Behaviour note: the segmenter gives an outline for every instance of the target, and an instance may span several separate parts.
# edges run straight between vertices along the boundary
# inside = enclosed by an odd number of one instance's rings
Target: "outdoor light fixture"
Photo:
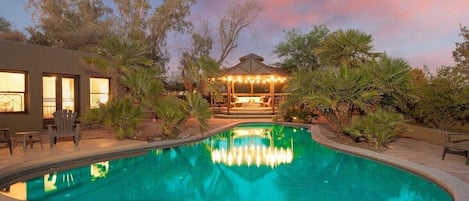
[[[274,82],[278,82],[282,83],[286,81],[286,77],[278,76],[273,76],[275,75],[269,76],[264,76],[256,75],[255,77],[249,76],[238,76],[232,77],[234,76],[228,76],[220,78],[219,79],[223,81],[235,82],[242,83],[259,83]]]

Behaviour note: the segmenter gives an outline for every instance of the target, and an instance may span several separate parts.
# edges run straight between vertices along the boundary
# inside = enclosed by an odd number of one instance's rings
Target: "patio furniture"
[[[56,144],[58,136],[59,137],[69,137],[69,136],[73,137],[73,139],[75,146],[77,146],[79,142],[79,130],[80,126],[79,124],[74,121],[76,121],[77,113],[70,110],[59,110],[53,113],[55,124],[51,125],[47,125],[50,138],[50,144],[51,148]]]
[[[465,155],[466,161],[466,165],[468,164],[469,160],[469,133],[447,133],[445,143],[443,151],[442,160],[444,160],[446,153],[450,153],[462,155]]]
[[[7,143],[8,146],[10,151],[11,156],[13,151],[12,147],[12,143],[11,138],[9,132],[9,128],[0,128],[0,132],[4,133],[3,134],[3,136],[0,136],[0,143]]]
[[[33,147],[34,140],[34,136],[37,136],[41,145],[41,149],[43,149],[43,144],[41,136],[41,133],[37,131],[23,131],[19,132],[16,132],[15,137],[15,147],[18,142],[18,138],[22,138],[23,149],[24,153],[26,151],[27,141],[27,137],[29,142],[31,150]]]
[[[272,99],[269,97],[263,97],[262,100],[261,107],[271,107],[271,105]]]

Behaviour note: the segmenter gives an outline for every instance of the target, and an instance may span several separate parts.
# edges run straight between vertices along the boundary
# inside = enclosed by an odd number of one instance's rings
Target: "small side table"
[[[39,140],[41,144],[41,149],[43,149],[43,145],[41,135],[40,135],[41,133],[37,131],[23,131],[21,132],[16,132],[15,137],[15,147],[17,142],[18,141],[16,141],[18,137],[22,136],[23,140],[22,142],[23,144],[23,150],[25,153],[26,149],[26,140],[27,136],[29,138],[30,148],[31,150],[33,146],[33,140],[34,136],[38,136]]]

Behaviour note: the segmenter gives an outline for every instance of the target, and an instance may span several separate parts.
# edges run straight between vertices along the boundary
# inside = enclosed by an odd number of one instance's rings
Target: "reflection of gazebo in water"
[[[225,69],[224,74],[221,79],[226,85],[226,93],[223,94],[224,98],[224,103],[227,109],[227,114],[230,114],[230,109],[234,110],[238,109],[261,110],[267,109],[272,111],[273,115],[275,112],[275,107],[286,97],[286,93],[280,93],[287,78],[281,69],[263,64],[264,58],[252,53],[240,58],[240,63],[230,68]]]
[[[258,126],[240,126],[229,131],[229,133],[220,134],[218,139],[211,140],[210,150],[213,163],[221,163],[230,166],[244,166],[269,167],[274,168],[280,165],[289,164],[292,162],[294,156],[293,151],[293,140],[288,144],[284,144],[276,145],[274,137],[279,134],[274,132],[272,127]]]

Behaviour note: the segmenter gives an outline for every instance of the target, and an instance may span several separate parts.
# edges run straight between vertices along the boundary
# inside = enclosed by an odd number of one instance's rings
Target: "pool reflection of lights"
[[[212,161],[215,163],[222,163],[226,164],[230,166],[235,164],[239,166],[242,165],[246,165],[251,166],[254,162],[258,167],[262,165],[265,166],[271,166],[272,168],[282,164],[287,164],[292,162],[293,158],[293,153],[292,149],[288,148],[283,148],[269,147],[258,145],[244,145],[239,147],[235,147],[227,151],[227,150],[223,148],[219,149],[214,149],[211,153]]]

